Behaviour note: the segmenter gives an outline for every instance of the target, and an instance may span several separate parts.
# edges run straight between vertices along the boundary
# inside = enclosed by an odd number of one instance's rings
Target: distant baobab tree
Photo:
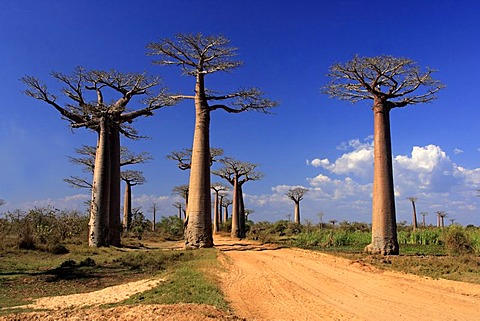
[[[430,76],[435,70],[421,71],[415,62],[409,59],[389,56],[365,57],[356,56],[345,64],[337,63],[331,66],[328,76],[333,80],[323,88],[323,92],[335,98],[355,103],[365,100],[373,100],[374,128],[374,176],[372,206],[372,243],[365,248],[365,252],[387,255],[399,255],[399,249],[397,237],[392,158],[390,127],[390,111],[395,108],[400,108],[409,105],[430,102],[436,98],[436,93],[445,86]]]
[[[416,206],[415,205],[417,200],[419,200],[415,197],[409,197],[407,198],[412,204],[413,209],[413,213],[412,224],[413,232],[415,232],[418,226],[417,227],[417,223]]]
[[[300,201],[303,200],[304,196],[308,191],[308,189],[303,187],[296,187],[290,189],[286,192],[286,196],[293,201],[295,205],[294,210],[294,223],[299,224],[300,224]]]
[[[335,225],[338,221],[339,220],[333,219],[328,221],[332,224],[333,228]]]
[[[455,220],[456,219],[450,218],[449,220],[452,226],[454,224]]]
[[[228,187],[220,183],[213,183],[211,187],[212,191],[213,189],[215,193],[214,199],[214,203],[213,224],[213,233],[217,233],[219,232],[220,222],[220,192],[225,191],[227,191]]]
[[[263,174],[255,170],[259,165],[237,160],[230,157],[225,157],[219,161],[224,165],[219,170],[213,171],[213,174],[218,176],[228,181],[233,187],[232,221],[231,238],[245,238],[245,210],[243,196],[243,185],[248,181],[253,181],[263,179]]]
[[[447,213],[444,211],[438,211],[436,212],[437,216],[437,227],[444,227],[444,218],[447,217]]]
[[[248,221],[249,219],[249,215],[253,214],[255,211],[252,209],[245,209],[245,221]]]
[[[176,208],[177,208],[178,212],[177,217],[180,219],[182,219],[182,210],[183,204],[180,202],[176,202],[172,205]]]
[[[68,157],[71,163],[82,166],[82,171],[93,175],[95,166],[95,155],[96,149],[94,146],[82,145],[81,149],[76,147],[75,151],[80,157]],[[132,152],[127,148],[121,145],[120,158],[120,167],[125,167],[123,166],[138,164],[146,162],[152,159],[149,153],[145,152],[139,153],[137,154]],[[71,176],[63,180],[68,183],[73,187],[91,189],[92,187],[92,178],[83,178],[76,176]],[[123,172],[121,172],[121,180],[124,176]]]
[[[420,215],[422,215],[422,221],[423,227],[426,227],[426,220],[425,218],[428,214],[428,212],[421,212]]]
[[[243,89],[227,94],[215,94],[205,88],[205,76],[218,72],[225,72],[235,69],[241,65],[240,61],[234,60],[236,53],[236,48],[229,46],[230,41],[222,36],[206,36],[199,34],[177,34],[174,39],[162,39],[161,41],[148,44],[149,54],[159,56],[159,60],[154,61],[155,64],[180,66],[184,74],[195,78],[194,95],[177,95],[176,98],[193,100],[196,112],[189,187],[190,188],[187,226],[185,232],[185,248],[213,247],[213,240],[211,222],[210,165],[210,112],[217,110],[222,110],[232,114],[252,110],[268,113],[271,108],[276,107],[278,103],[263,97],[263,93],[258,88]]]
[[[146,181],[146,180],[141,171],[131,170],[121,171],[121,178],[125,183],[124,205],[123,222],[123,227],[124,231],[130,231],[132,220],[132,186],[143,185]]]
[[[158,208],[156,203],[153,203],[151,208],[150,208],[152,212],[153,216],[152,223],[152,232],[155,232],[156,230],[156,216],[157,210]]]
[[[167,154],[167,159],[173,160],[177,162],[178,169],[185,170],[190,169],[191,167],[192,149],[184,149],[180,151],[172,151],[168,156]],[[223,155],[223,148],[210,148],[210,166],[212,166],[214,162],[216,162],[219,156]]]
[[[51,76],[62,84],[61,95],[53,95],[38,78],[31,76],[21,77],[22,82],[28,87],[24,92],[27,96],[43,101],[61,113],[62,118],[67,120],[72,128],[84,127],[97,132],[97,141],[94,177],[93,181],[89,228],[89,246],[95,247],[113,245],[120,246],[120,135],[135,139],[139,138],[137,131],[129,125],[137,118],[143,116],[151,116],[156,109],[174,104],[175,100],[166,95],[164,88],[160,89],[158,95],[154,96],[150,95],[150,90],[159,85],[160,81],[159,77],[150,77],[143,73],[122,73],[115,70],[107,71],[92,70],[88,71],[81,67],[77,67],[71,75],[53,72]],[[143,97],[147,107],[135,110],[129,107],[131,100],[137,97]],[[103,97],[106,92],[117,95],[115,99]],[[62,94],[65,100],[60,101]]]
[[[172,194],[177,195],[181,197],[185,200],[185,203],[184,210],[187,211],[188,205],[189,186],[187,185],[178,185],[180,186],[175,186],[172,190]],[[185,214],[185,216],[185,221],[187,218]]]
[[[229,216],[228,207],[233,204],[233,200],[229,198],[224,197],[222,203],[223,209],[224,207],[223,218],[223,222],[227,222],[229,218]]]

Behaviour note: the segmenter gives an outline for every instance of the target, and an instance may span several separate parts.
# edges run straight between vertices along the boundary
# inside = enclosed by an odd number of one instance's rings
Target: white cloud
[[[345,153],[332,163],[327,159],[323,159],[317,158],[309,162],[310,165],[323,168],[335,174],[340,175],[353,174],[351,175],[362,177],[370,177],[373,172],[373,140],[369,137],[362,142],[358,139],[351,140],[343,143],[338,146],[337,149],[346,151],[351,150],[350,152]]]
[[[455,152],[453,153],[457,155],[463,153],[464,151],[460,149],[456,148],[455,148],[453,152]]]
[[[454,218],[465,223],[471,222],[476,209],[480,207],[480,198],[476,196],[476,190],[480,188],[480,168],[467,169],[454,163],[440,146],[435,145],[413,146],[410,154],[393,156],[395,192],[399,221],[403,219],[408,221],[411,214],[411,204],[405,199],[410,196],[418,196],[418,211],[426,211],[445,210]],[[346,151],[335,160],[327,160],[319,158],[317,162],[312,161],[310,164],[327,171],[320,172],[315,176],[307,179],[312,187],[310,198],[325,204],[336,204],[331,207],[334,212],[343,209],[352,213],[365,213],[370,211],[373,175],[373,143],[367,139],[363,141],[356,139],[341,144],[337,149]],[[345,177],[343,178],[332,177],[330,173]]]

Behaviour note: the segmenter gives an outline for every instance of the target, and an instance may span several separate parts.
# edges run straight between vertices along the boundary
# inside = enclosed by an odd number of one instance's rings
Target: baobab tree
[[[225,72],[235,69],[240,66],[241,62],[234,59],[236,55],[236,48],[229,46],[229,40],[222,36],[206,36],[199,34],[179,34],[173,39],[164,39],[156,43],[151,43],[146,47],[150,50],[149,54],[159,56],[159,60],[153,62],[157,64],[181,66],[184,75],[195,77],[194,95],[179,95],[174,98],[189,99],[194,100],[195,112],[195,126],[192,150],[191,167],[189,186],[190,188],[187,227],[185,233],[185,248],[213,247],[213,241],[211,224],[210,165],[210,112],[217,110],[221,110],[231,113],[239,113],[252,110],[268,113],[271,108],[277,106],[277,102],[264,98],[262,93],[258,88],[244,89],[218,96],[211,91],[206,90],[205,83],[206,76],[217,72]]]
[[[422,215],[422,221],[423,227],[426,227],[426,220],[425,218],[428,214],[428,212],[421,212],[420,215]]]
[[[434,70],[428,68],[422,72],[415,62],[406,58],[398,58],[390,56],[364,57],[356,56],[346,64],[338,63],[331,66],[328,76],[333,80],[323,88],[323,92],[335,98],[356,103],[367,99],[373,101],[374,127],[374,170],[372,202],[372,242],[365,248],[365,252],[397,255],[399,251],[396,229],[396,221],[393,174],[391,140],[390,129],[390,111],[395,108],[399,108],[415,104],[430,102],[435,99],[438,91],[445,86],[431,77]]]
[[[413,211],[413,215],[412,222],[413,232],[415,232],[417,228],[417,220],[416,209],[416,205],[415,205],[417,200],[419,200],[415,197],[408,197],[407,199],[412,203]]]
[[[168,156],[167,154],[167,159],[173,160],[177,162],[178,169],[185,170],[190,169],[191,167],[192,149],[184,149],[180,151],[172,151]],[[223,148],[210,148],[210,166],[212,166],[214,162],[216,162],[219,156],[223,155]]]
[[[57,72],[52,73],[53,78],[61,83],[62,87],[61,92],[66,99],[62,103],[58,98],[59,96],[52,94],[38,78],[31,76],[26,76],[20,79],[28,88],[23,92],[28,96],[42,101],[53,107],[61,114],[62,118],[67,120],[72,128],[79,128],[83,127],[93,130],[97,133],[97,141],[94,177],[92,187],[92,198],[90,210],[89,235],[89,246],[98,246],[120,245],[120,135],[135,139],[139,138],[137,131],[129,125],[135,119],[142,116],[151,116],[155,110],[165,106],[173,105],[175,101],[162,88],[156,96],[150,95],[150,90],[159,85],[160,81],[159,77],[150,77],[145,74],[133,73],[121,73],[114,70],[110,71],[86,70],[78,66],[70,76]],[[135,110],[127,108],[134,97],[141,97],[145,98],[146,107]],[[108,99],[104,98],[105,94],[117,97]]]
[[[177,195],[183,198],[185,202],[184,210],[187,211],[188,207],[188,201],[189,189],[189,185],[178,185],[180,186],[175,186],[172,190],[172,194]],[[186,219],[186,214],[185,216],[185,221]]]
[[[299,224],[300,224],[300,201],[303,200],[304,196],[308,191],[308,189],[303,187],[296,187],[290,189],[286,192],[286,196],[293,201],[295,205],[294,210],[294,223]]]
[[[81,145],[83,146],[75,149],[76,154],[81,155],[77,157],[68,156],[70,162],[74,164],[82,166],[82,171],[88,173],[93,176],[95,165],[95,158],[96,146]],[[136,153],[131,152],[128,148],[121,146],[120,155],[120,167],[137,164],[144,163],[152,159],[152,158],[148,152]],[[68,183],[73,187],[91,189],[92,187],[92,178],[86,178],[75,176],[71,176],[63,180]]]
[[[227,223],[229,216],[228,207],[233,204],[233,200],[229,198],[224,197],[222,203],[223,209],[224,207],[223,218],[223,222]]]
[[[125,183],[124,205],[123,222],[123,227],[124,231],[130,231],[132,219],[132,186],[140,185],[145,184],[146,180],[141,171],[131,170],[128,170],[121,172],[121,178]]]
[[[220,183],[213,183],[211,187],[212,191],[213,189],[215,193],[214,200],[214,204],[213,225],[213,233],[217,233],[219,232],[220,220],[220,192],[228,190],[227,186],[224,185]]]
[[[151,208],[150,208],[152,212],[153,217],[152,222],[152,232],[155,232],[156,230],[156,218],[157,208],[158,208],[156,203],[153,203]]]
[[[447,213],[444,211],[438,211],[436,212],[437,216],[437,227],[441,227],[444,228],[444,220],[446,216],[447,218]]]
[[[232,238],[241,238],[245,237],[245,210],[243,198],[243,185],[248,181],[253,181],[261,179],[264,175],[262,173],[255,170],[258,165],[237,160],[230,157],[225,157],[219,161],[224,165],[219,170],[213,171],[213,174],[225,179],[233,186],[232,222],[231,235]]]
[[[180,219],[182,219],[182,210],[183,204],[180,202],[176,202],[172,205],[176,208],[177,208],[178,212],[177,217]]]

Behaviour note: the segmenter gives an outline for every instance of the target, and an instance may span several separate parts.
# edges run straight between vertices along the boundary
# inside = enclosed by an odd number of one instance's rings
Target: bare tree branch
[[[322,89],[323,92],[331,96],[354,103],[366,99],[375,99],[375,97],[388,101],[391,108],[402,107],[412,104],[425,103],[436,99],[436,93],[445,86],[439,80],[434,80],[431,76],[435,71],[427,68],[427,70],[422,72],[415,62],[407,58],[398,58],[390,56],[383,56],[368,58],[362,58],[355,56],[352,60],[344,64],[337,63],[332,66],[328,75],[333,80]]]

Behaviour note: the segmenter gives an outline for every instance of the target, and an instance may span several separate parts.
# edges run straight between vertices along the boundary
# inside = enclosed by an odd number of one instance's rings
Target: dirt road
[[[278,249],[274,247],[251,246],[244,242],[233,242],[225,238],[217,239],[216,244],[222,251],[221,259],[228,270],[223,276],[223,289],[237,316],[252,320],[480,320],[480,285],[476,285],[445,280],[437,280],[398,273],[381,271],[366,265],[329,255],[296,249]]]

